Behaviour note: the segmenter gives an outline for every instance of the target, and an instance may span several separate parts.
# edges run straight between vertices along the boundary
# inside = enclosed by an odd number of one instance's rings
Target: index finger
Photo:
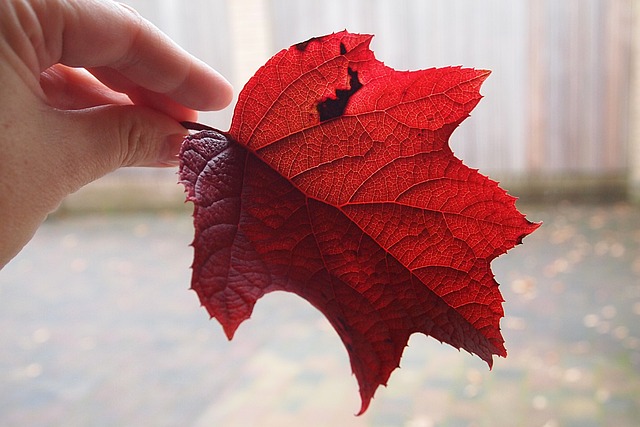
[[[107,0],[86,0],[71,2],[56,1],[40,3],[46,9],[57,8],[54,13],[50,10],[39,17],[49,52],[58,52],[58,56],[40,58],[41,71],[58,62],[71,66],[79,66],[87,68],[108,68],[114,70],[133,83],[147,90],[165,95],[179,103],[196,110],[221,109],[230,103],[232,95],[231,85],[217,72],[182,49],[167,36],[129,7]],[[48,23],[52,16],[57,17],[57,25]],[[61,46],[50,46],[57,41]]]

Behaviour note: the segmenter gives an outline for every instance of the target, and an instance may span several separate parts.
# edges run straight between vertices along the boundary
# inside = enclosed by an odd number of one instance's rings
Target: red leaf
[[[182,147],[181,177],[194,204],[195,247],[192,286],[211,315],[219,320],[230,339],[241,322],[250,317],[255,302],[267,292],[282,290],[300,294],[326,316],[346,346],[360,389],[363,414],[379,384],[385,384],[401,357],[410,335],[417,331],[481,356],[491,367],[492,355],[507,356],[499,328],[503,300],[490,268],[490,261],[514,246],[540,225],[528,221],[515,209],[515,200],[494,182],[462,164],[448,146],[448,137],[480,100],[479,88],[490,72],[454,67],[407,72],[398,72],[377,61],[368,47],[371,37],[343,32],[303,42],[275,55],[252,78],[240,93],[229,134],[209,130],[188,137]]]

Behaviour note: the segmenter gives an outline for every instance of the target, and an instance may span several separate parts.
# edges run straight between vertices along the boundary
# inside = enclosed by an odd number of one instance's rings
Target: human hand
[[[180,143],[186,132],[178,122],[197,119],[196,110],[219,110],[231,102],[232,89],[228,82],[216,72],[184,51],[130,8],[107,0],[48,1],[4,0],[0,3],[0,269],[22,249],[48,214],[57,208],[64,197],[90,182],[122,166],[175,166]]]

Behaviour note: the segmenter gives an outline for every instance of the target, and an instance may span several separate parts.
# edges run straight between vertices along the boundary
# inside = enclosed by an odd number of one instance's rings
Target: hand
[[[4,0],[0,3],[0,268],[19,252],[49,213],[57,208],[64,197],[90,182],[122,166],[168,166],[176,164],[179,145],[186,132],[177,121],[197,119],[196,110],[219,110],[231,102],[232,89],[228,82],[216,72],[184,51],[130,8],[107,0],[48,1]]]

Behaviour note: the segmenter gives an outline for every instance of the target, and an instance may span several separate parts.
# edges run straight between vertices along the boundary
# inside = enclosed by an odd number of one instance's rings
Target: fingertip
[[[202,61],[198,60],[198,66],[202,71],[201,78],[197,78],[192,82],[203,102],[197,110],[221,110],[228,106],[232,101],[234,94],[233,86],[223,75]]]
[[[216,102],[213,103],[213,109],[218,110],[222,109],[228,106],[232,101],[234,94],[234,90],[232,85],[223,77],[219,75],[221,79],[219,87],[217,94]]]
[[[214,103],[213,102],[212,110],[220,110],[225,108],[230,105],[233,99],[234,93],[233,87],[225,78],[221,84]]]
[[[165,139],[162,146],[159,151],[159,159],[153,164],[150,166],[165,167],[175,167],[179,165],[179,159],[178,155],[183,141],[188,134],[185,128],[184,132],[172,134],[169,134]]]

